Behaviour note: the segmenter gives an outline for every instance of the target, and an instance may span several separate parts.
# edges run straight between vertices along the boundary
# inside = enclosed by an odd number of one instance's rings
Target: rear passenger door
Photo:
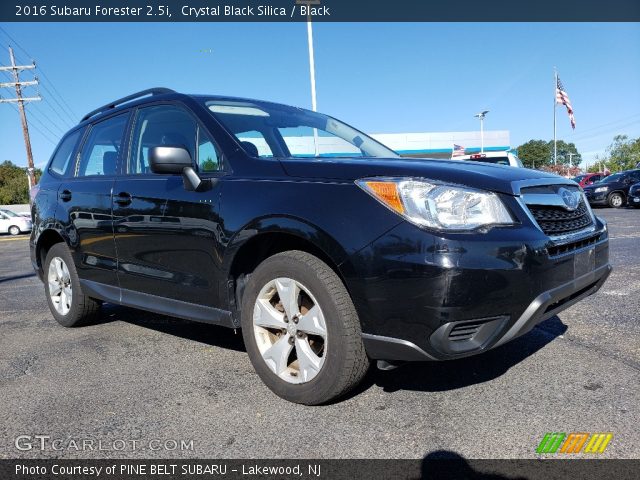
[[[124,303],[142,305],[160,301],[157,297],[206,306],[217,306],[219,290],[219,266],[221,257],[218,251],[217,233],[219,204],[219,186],[203,192],[190,191],[186,189],[181,175],[154,174],[149,169],[148,152],[151,147],[163,145],[182,146],[188,150],[201,176],[217,175],[222,165],[219,150],[191,112],[180,104],[154,104],[137,109],[135,116],[126,170],[115,182],[113,200],[115,240],[118,253],[118,272]]]
[[[92,124],[86,133],[69,178],[62,181],[57,193],[58,199],[58,211],[56,215],[68,235],[76,268],[81,281],[88,292],[107,296],[118,295],[118,283],[116,269],[116,256],[113,232],[112,201],[112,189],[124,150],[124,142],[129,116],[127,111]]]

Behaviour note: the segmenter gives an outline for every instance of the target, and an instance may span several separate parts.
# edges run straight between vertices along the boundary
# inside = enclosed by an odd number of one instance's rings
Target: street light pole
[[[481,153],[485,152],[484,151],[484,139],[483,122],[486,115],[489,111],[487,110],[488,111],[483,111],[473,116],[480,120],[480,124],[481,142]]]

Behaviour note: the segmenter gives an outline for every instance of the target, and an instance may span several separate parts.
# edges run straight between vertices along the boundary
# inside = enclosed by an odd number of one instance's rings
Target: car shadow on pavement
[[[456,452],[448,450],[436,450],[426,455],[422,461],[420,478],[432,480],[449,479],[490,480],[526,480],[527,477],[519,476],[522,472],[522,465],[518,462],[513,461],[485,460],[468,460],[463,456]],[[495,468],[508,471],[508,475],[503,475],[495,472]],[[480,471],[489,469],[490,473]],[[478,466],[481,470],[474,468]]]
[[[492,380],[504,374],[512,367],[538,351],[559,336],[565,333],[568,327],[556,316],[540,324],[530,332],[502,346],[476,356],[442,362],[428,362],[408,363],[395,370],[385,371],[372,368],[364,382],[358,390],[364,391],[374,384],[382,387],[385,392],[393,392],[401,390],[407,390],[431,392],[447,391],[485,382]]]
[[[26,278],[35,277],[36,273],[35,272],[31,272],[31,273],[17,275],[2,277],[0,277],[0,283],[2,283],[14,281]]]
[[[194,322],[182,319],[106,303],[102,307],[102,314],[99,323],[109,323],[115,321],[121,321],[167,334],[217,347],[238,351],[246,351],[240,330],[234,333],[234,329],[202,323]]]

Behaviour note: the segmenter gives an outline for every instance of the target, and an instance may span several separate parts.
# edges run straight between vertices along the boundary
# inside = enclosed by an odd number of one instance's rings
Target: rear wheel
[[[44,268],[45,290],[50,310],[57,322],[66,327],[72,327],[84,325],[96,319],[99,313],[100,303],[96,300],[83,294],[72,257],[66,245],[62,243],[57,243],[47,252]]]
[[[369,362],[362,343],[360,323],[351,300],[340,278],[320,259],[303,251],[289,251],[272,256],[258,266],[247,283],[242,303],[242,327],[244,340],[251,362],[264,383],[277,395],[292,402],[313,405],[325,403],[343,395],[359,383],[367,372]]]
[[[621,208],[624,204],[624,198],[622,194],[618,192],[614,192],[609,195],[608,199],[608,203],[610,207],[617,208]]]
[[[19,227],[17,226],[10,226],[8,230],[9,234],[13,235],[17,235],[21,233]]]

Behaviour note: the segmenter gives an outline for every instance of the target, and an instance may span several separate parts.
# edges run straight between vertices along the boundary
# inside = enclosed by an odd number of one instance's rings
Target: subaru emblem
[[[567,210],[572,211],[577,209],[580,200],[577,192],[575,193],[565,188],[561,187],[558,191],[558,193],[561,197],[564,203]]]

